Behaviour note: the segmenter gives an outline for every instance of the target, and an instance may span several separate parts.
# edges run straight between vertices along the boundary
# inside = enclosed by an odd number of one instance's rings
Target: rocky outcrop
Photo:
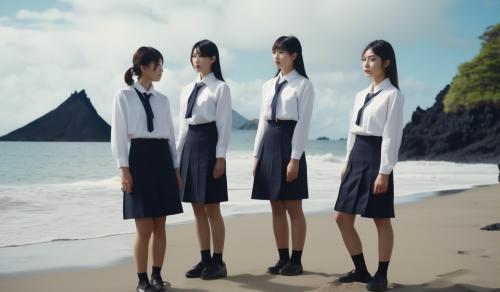
[[[257,129],[259,120],[258,119],[255,119],[251,120],[247,120],[247,122],[246,122],[237,129],[241,130],[255,130]]]
[[[400,160],[440,160],[460,162],[471,162],[500,163],[500,109],[494,104],[483,104],[471,109],[454,112],[444,112],[443,100],[449,89],[449,84],[437,95],[434,105],[425,110],[417,107],[412,116],[411,122],[406,125],[403,132],[403,138],[399,156]]]
[[[98,114],[83,89],[79,92],[75,92],[59,106],[53,110],[39,118],[20,128],[15,130],[4,136],[0,137],[0,141],[100,141],[109,141],[111,128]]]

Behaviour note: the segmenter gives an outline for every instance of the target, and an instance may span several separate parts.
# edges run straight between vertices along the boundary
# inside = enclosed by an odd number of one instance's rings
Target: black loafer
[[[372,278],[370,274],[368,273],[359,273],[354,270],[352,270],[345,275],[338,278],[336,282],[343,283],[350,283],[355,282],[368,283]]]
[[[387,279],[377,274],[375,274],[375,276],[368,282],[367,286],[367,290],[372,291],[386,291],[388,287],[388,283]]]
[[[136,292],[159,292],[153,287],[152,287],[150,283],[145,281],[146,282],[143,282],[139,283],[137,287]]]
[[[165,289],[171,286],[170,283],[163,281],[163,280],[160,275],[151,275],[151,278],[150,283],[153,288],[157,290],[155,291],[162,292],[167,290]]]
[[[268,267],[267,272],[267,273],[274,274],[279,274],[280,269],[284,267],[288,262],[287,260],[279,260],[274,266]]]
[[[206,267],[208,265],[204,264],[206,263],[200,262],[199,263],[186,272],[185,275],[188,278],[200,278],[202,274],[202,272]]]
[[[281,275],[288,276],[295,276],[303,273],[303,268],[301,264],[291,263],[293,262],[289,261],[279,270],[279,274]]]
[[[223,261],[222,263],[212,262],[205,268],[202,272],[201,278],[205,280],[211,280],[216,279],[223,278],[227,277],[227,270],[226,265]]]

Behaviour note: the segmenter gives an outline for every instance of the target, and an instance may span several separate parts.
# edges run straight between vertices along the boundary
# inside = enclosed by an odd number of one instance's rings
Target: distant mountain
[[[4,136],[0,137],[0,141],[101,141],[105,142],[110,140],[111,127],[100,117],[91,103],[84,90],[72,93],[71,96],[55,109],[21,128],[15,130]],[[234,110],[232,112],[232,129],[256,129],[256,121],[250,121]]]
[[[232,129],[238,129],[243,125],[249,121],[243,116],[233,109],[232,112]]]
[[[317,137],[316,140],[317,141],[330,141],[330,138],[326,136],[319,136],[321,137]]]
[[[249,120],[238,128],[240,130],[256,130],[258,126],[258,119],[251,119],[253,120]]]
[[[447,86],[437,95],[434,105],[425,110],[417,107],[412,116],[411,121],[405,126],[399,156],[401,160],[443,160],[461,162],[471,162],[500,163],[500,24],[488,29],[482,36],[483,44],[481,51],[473,60],[460,66],[458,75],[453,79],[453,83]]]
[[[0,141],[95,141],[102,142],[109,141],[111,128],[98,114],[83,89],[79,92],[75,92],[67,99],[55,109],[21,128],[15,130],[4,136],[0,137]]]

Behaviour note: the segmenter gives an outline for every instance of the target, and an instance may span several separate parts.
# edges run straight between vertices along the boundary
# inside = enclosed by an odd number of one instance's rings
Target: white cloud
[[[50,9],[40,12],[33,11],[22,9],[16,13],[16,19],[21,20],[44,21],[71,21],[74,17],[72,13],[66,12],[56,9]]]
[[[123,87],[123,73],[130,65],[133,52],[141,45],[149,45],[157,48],[165,55],[166,71],[162,80],[156,87],[170,96],[173,114],[178,117],[178,95],[181,87],[195,78],[188,57],[192,44],[202,38],[211,39],[219,45],[224,72],[232,91],[234,108],[249,118],[258,117],[262,79],[241,82],[226,73],[235,71],[240,55],[233,52],[262,52],[264,59],[277,35],[296,34],[302,42],[307,69],[316,89],[316,106],[311,135],[345,136],[347,114],[350,110],[354,94],[368,84],[359,71],[359,55],[366,42],[376,38],[385,38],[394,43],[413,44],[423,37],[446,43],[451,28],[443,20],[452,3],[451,1],[351,1],[294,1],[290,0],[268,1],[261,0],[247,1],[212,0],[167,1],[159,0],[140,1],[124,0],[95,1],[79,0],[63,0],[69,9],[63,11],[50,8],[43,11],[19,10],[14,20],[0,14],[0,55],[3,56],[0,101],[0,135],[23,125],[58,105],[75,90],[85,89],[100,114],[109,121],[111,100],[117,89]],[[422,91],[417,79],[407,82]],[[252,70],[252,68],[238,68],[238,70]]]

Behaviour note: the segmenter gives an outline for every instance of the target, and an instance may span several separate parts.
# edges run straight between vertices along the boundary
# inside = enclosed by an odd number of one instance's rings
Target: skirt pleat
[[[351,151],[345,173],[342,179],[337,200],[335,206],[335,210],[340,212],[352,214],[358,214],[364,217],[375,218],[391,218],[395,216],[394,207],[394,193],[393,172],[389,176],[389,183],[387,192],[382,194],[373,194],[374,183],[379,173],[381,148],[382,138],[377,136],[368,136],[356,135],[355,141]]]
[[[129,154],[129,168],[132,178],[132,193],[123,193],[123,215],[124,219],[158,217],[182,213],[183,211],[179,196],[179,190],[177,185],[174,166],[167,139],[132,139]]]
[[[305,152],[299,160],[299,170],[297,179],[289,183],[286,180],[287,166],[291,159],[292,148],[291,143],[296,123],[296,121],[281,120],[277,121],[268,121],[268,126],[264,134],[261,146],[259,151],[252,191],[252,199],[269,200],[293,200],[308,199],[307,167]]]
[[[181,188],[181,198],[183,202],[199,203],[204,204],[224,202],[228,200],[227,179],[226,172],[218,179],[213,179],[213,171],[216,160],[216,149],[218,138],[217,126],[215,122],[205,124],[191,125],[190,124],[181,156],[181,163],[180,167],[183,184]]]

